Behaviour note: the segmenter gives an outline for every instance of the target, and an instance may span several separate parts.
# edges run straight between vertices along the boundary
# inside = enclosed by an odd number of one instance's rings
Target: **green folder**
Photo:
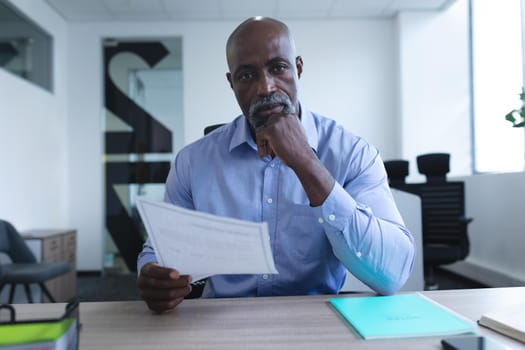
[[[55,322],[40,322],[13,324],[6,324],[0,325],[0,350],[7,348],[16,348],[15,345],[25,345],[30,348],[29,344],[36,348],[54,348],[50,345],[56,345],[68,332],[73,327],[76,320],[72,318],[68,318]]]
[[[331,298],[329,302],[350,324],[364,339],[396,338],[409,337],[436,336],[452,335],[468,333],[474,333],[477,327],[475,323],[457,314],[434,301],[418,293],[387,296],[347,297]]]

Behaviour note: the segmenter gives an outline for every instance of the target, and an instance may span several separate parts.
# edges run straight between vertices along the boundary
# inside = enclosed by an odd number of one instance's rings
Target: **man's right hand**
[[[155,263],[147,263],[142,267],[137,281],[137,285],[141,295],[150,309],[158,313],[164,313],[173,310],[177,305],[183,301],[184,297],[191,292],[191,276],[185,275],[181,276],[177,270],[160,266]]]

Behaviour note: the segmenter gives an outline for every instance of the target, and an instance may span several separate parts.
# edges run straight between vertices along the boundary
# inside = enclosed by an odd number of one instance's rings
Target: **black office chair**
[[[210,125],[204,128],[204,135],[206,135],[212,131],[226,124],[224,123],[220,123],[218,124]]]
[[[472,219],[465,216],[465,196],[464,181],[447,181],[446,175],[449,171],[450,155],[445,153],[429,153],[417,157],[418,171],[426,176],[426,183],[394,183],[390,186],[418,195],[421,199],[422,213],[423,256],[425,275],[425,289],[437,289],[438,287],[434,279],[434,269],[438,266],[448,264],[465,259],[468,255],[470,246],[468,237],[467,228]]]
[[[409,173],[409,162],[405,160],[390,160],[384,162],[385,167],[387,174],[390,186],[394,187],[397,185],[403,185],[407,182],[405,180]]]
[[[426,176],[426,183],[433,183],[446,182],[446,176],[450,169],[449,165],[450,161],[450,154],[446,153],[430,153],[417,156],[418,171]]]
[[[446,175],[449,171],[450,155],[445,153],[429,153],[417,157],[418,171],[426,176],[426,183],[420,185],[418,192],[422,199],[423,240],[425,275],[427,289],[434,289],[438,287],[434,280],[434,270],[437,266],[451,263],[465,259],[469,253],[470,247],[467,230],[467,226],[473,219],[465,217],[465,190],[463,181],[447,181]]]
[[[24,240],[13,226],[7,221],[0,220],[0,253],[5,253],[10,259],[12,263],[0,263],[0,294],[5,285],[10,285],[9,304],[13,303],[15,289],[18,284],[23,284],[27,299],[29,303],[33,303],[33,299],[30,287],[30,285],[35,283],[39,285],[42,291],[52,303],[56,301],[55,300],[44,283],[46,281],[62,275],[70,271],[71,267],[69,263],[63,262],[41,263],[38,262]]]

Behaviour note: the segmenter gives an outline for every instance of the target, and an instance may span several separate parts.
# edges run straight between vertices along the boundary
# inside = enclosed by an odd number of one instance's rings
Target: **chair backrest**
[[[409,173],[409,162],[406,160],[390,160],[384,162],[385,167],[390,185],[393,186],[399,184],[405,184],[405,179]]]
[[[222,123],[218,124],[210,125],[204,128],[204,135],[206,135],[212,131],[224,125],[225,125],[225,123]]]
[[[426,267],[447,264],[465,259],[468,255],[470,250],[470,245],[467,228],[468,224],[472,219],[465,217],[465,206],[464,183],[460,181],[446,182],[422,183],[398,185],[392,187],[408,192],[419,195],[421,199],[422,219],[423,253],[423,260]]]
[[[426,176],[426,182],[442,182],[446,181],[446,175],[450,169],[449,165],[450,161],[450,154],[446,153],[430,153],[426,154],[420,155],[417,158],[418,171]]]
[[[460,249],[461,253],[458,258],[463,259],[468,255],[469,249],[469,242],[467,232],[467,227],[468,221],[465,217],[465,206],[464,183],[460,181],[455,181],[451,182],[422,183],[416,184],[406,184],[400,187],[394,186],[395,187],[420,196],[422,209],[423,245],[446,245],[455,247]]]
[[[14,227],[8,222],[0,219],[0,252],[4,253],[9,256],[13,263],[36,263],[36,258],[27,245],[25,241]]]

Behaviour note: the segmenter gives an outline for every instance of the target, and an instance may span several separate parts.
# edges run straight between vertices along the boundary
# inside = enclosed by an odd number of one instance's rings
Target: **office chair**
[[[35,283],[39,285],[42,291],[52,303],[56,301],[49,291],[44,282],[64,274],[71,270],[70,264],[65,262],[39,263],[27,245],[25,241],[11,224],[5,220],[0,220],[0,253],[4,253],[11,259],[11,263],[0,263],[0,294],[5,285],[10,285],[9,304],[13,303],[15,289],[18,284],[23,284],[27,299],[29,303],[33,303],[33,299],[30,287],[30,285]]]
[[[388,178],[390,186],[394,187],[397,185],[402,185],[406,183],[405,180],[409,173],[409,162],[405,160],[391,160],[389,161],[385,161],[384,163]]]
[[[204,130],[204,135],[206,135],[212,131],[226,124],[224,123],[220,123],[218,124],[210,125],[205,127]]]
[[[426,182],[429,183],[442,182],[446,182],[446,174],[449,172],[450,154],[444,153],[430,153],[417,156],[418,171],[426,176]]]
[[[446,175],[449,171],[450,155],[445,153],[429,153],[417,157],[418,167],[419,172],[426,176],[426,183],[392,183],[391,186],[420,196],[422,209],[423,258],[424,264],[426,289],[437,289],[438,287],[434,279],[434,271],[437,266],[448,264],[465,259],[468,255],[470,246],[467,230],[467,226],[473,219],[465,217],[465,190],[463,181],[447,181]]]

